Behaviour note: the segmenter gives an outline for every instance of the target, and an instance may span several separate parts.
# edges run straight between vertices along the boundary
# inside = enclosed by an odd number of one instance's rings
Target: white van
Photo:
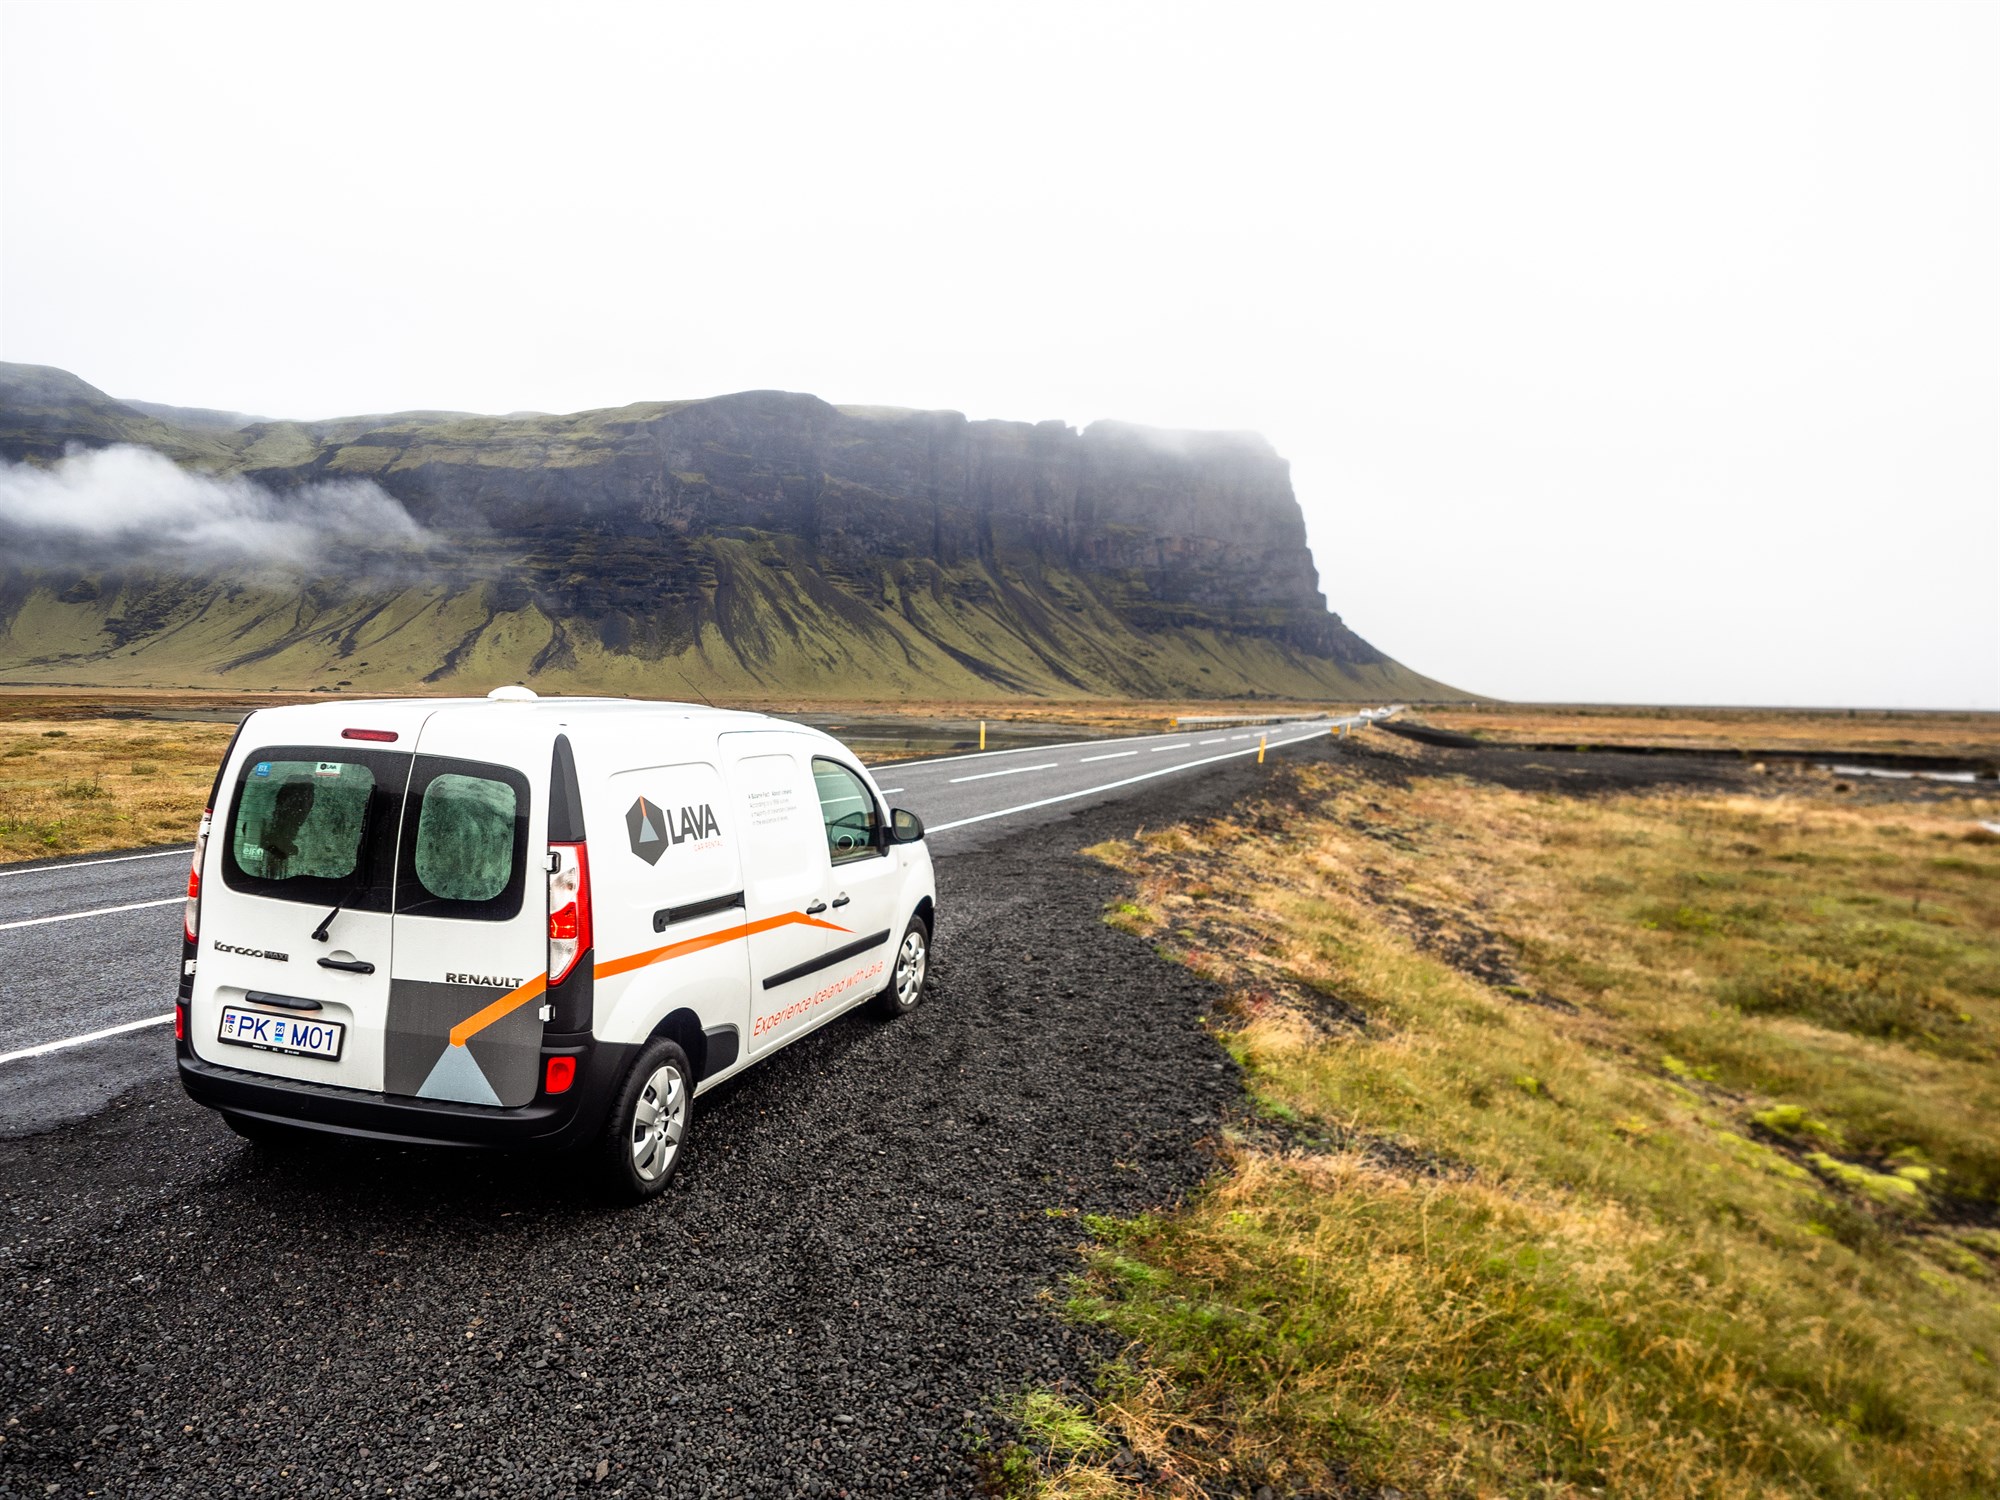
[[[552,698],[506,687],[484,699],[339,702],[260,710],[247,717],[225,758],[193,855],[174,1031],[184,1088],[252,1139],[311,1131],[411,1143],[578,1148],[591,1154],[616,1194],[656,1194],[676,1170],[698,1094],[865,1000],[892,1016],[913,1008],[923,991],[936,902],[933,868],[916,815],[887,807],[870,773],[831,736],[767,716],[679,704]]]

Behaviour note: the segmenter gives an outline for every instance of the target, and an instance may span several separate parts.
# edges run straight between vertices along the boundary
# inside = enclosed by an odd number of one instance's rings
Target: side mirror
[[[919,815],[904,809],[893,809],[891,813],[890,837],[892,842],[900,844],[917,842],[925,837],[924,825]]]

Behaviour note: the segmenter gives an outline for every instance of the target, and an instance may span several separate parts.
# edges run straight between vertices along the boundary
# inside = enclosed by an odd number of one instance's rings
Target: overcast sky
[[[122,4],[3,0],[0,31],[0,359],[60,365],[118,396],[304,417],[416,408],[568,410],[765,387],[996,417],[1258,429],[1289,458],[1329,601],[1362,634],[1417,669],[1480,693],[1535,699],[2000,707],[1999,9],[1942,3],[1100,5]]]

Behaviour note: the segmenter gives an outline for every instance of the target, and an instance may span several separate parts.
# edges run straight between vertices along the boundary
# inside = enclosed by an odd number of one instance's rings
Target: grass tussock
[[[0,862],[185,841],[192,839],[215,773],[234,726],[226,724],[96,720],[0,719]]]
[[[2000,889],[2000,849],[1965,841],[1966,809],[1677,795],[1568,800],[1420,773],[1401,786],[1313,767],[1241,823],[1167,830],[1099,848],[1136,886],[1114,919],[1229,988],[1227,1044],[1245,1065],[1255,1108],[1222,1176],[1184,1211],[1096,1228],[1071,1310],[1132,1340],[1088,1420],[1128,1463],[1074,1444],[1027,1466],[1043,1494],[1398,1491],[1414,1496],[1992,1496],[2000,1487]]]

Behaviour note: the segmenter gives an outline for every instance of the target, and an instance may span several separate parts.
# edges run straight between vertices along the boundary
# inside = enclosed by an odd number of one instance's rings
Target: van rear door
[[[398,822],[413,758],[408,750],[375,745],[285,742],[286,713],[278,709],[269,715],[269,733],[251,716],[223,778],[204,863],[195,975],[189,1002],[189,1042],[198,1058],[213,1064],[276,1077],[375,1091],[382,1085],[384,1029],[393,959],[391,910]],[[407,714],[403,741],[415,741],[417,718]]]
[[[389,990],[381,1088],[391,1094],[511,1108],[531,1102],[538,1092],[548,949],[547,841],[532,814],[545,804],[552,744],[548,735],[507,724],[512,705],[497,703],[437,712],[424,726],[406,789],[395,889],[393,978]],[[493,760],[495,744],[506,746],[507,761]]]

